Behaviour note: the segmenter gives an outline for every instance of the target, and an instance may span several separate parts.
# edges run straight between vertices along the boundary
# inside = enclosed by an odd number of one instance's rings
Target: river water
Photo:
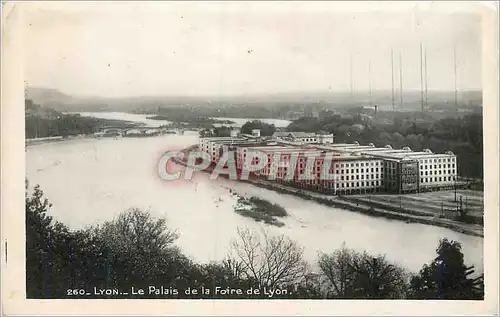
[[[435,250],[440,238],[447,238],[458,241],[462,244],[466,262],[475,265],[477,271],[482,272],[483,258],[483,238],[460,234],[444,228],[377,218],[330,207],[289,195],[285,195],[250,185],[228,180],[211,181],[206,174],[200,173],[191,181],[163,181],[157,175],[157,166],[159,158],[164,151],[181,148],[197,143],[197,135],[169,135],[146,138],[121,138],[83,139],[29,146],[27,150],[27,176],[31,184],[40,184],[46,196],[54,204],[50,212],[56,219],[75,229],[113,219],[122,211],[133,206],[147,210],[157,217],[165,217],[169,226],[178,230],[180,237],[176,244],[188,255],[201,262],[221,259],[227,254],[230,243],[237,235],[237,227],[248,227],[258,230],[265,229],[271,234],[285,234],[305,248],[305,258],[312,264],[320,252],[332,252],[345,242],[347,247],[375,254],[386,254],[387,258],[415,272],[435,256]],[[229,188],[242,195],[257,196],[282,205],[290,215],[282,219],[286,226],[280,228],[256,222],[252,219],[243,217],[232,211],[237,199],[229,193]]]
[[[221,120],[229,120],[235,123],[233,124],[214,124],[214,126],[223,126],[221,125],[236,127],[241,127],[248,121],[258,120],[263,122],[267,124],[274,124],[276,128],[277,127],[280,128],[287,127],[291,122],[292,121],[281,119],[261,119],[241,118],[219,117],[212,117],[212,119]]]
[[[141,123],[147,126],[152,127],[157,127],[161,125],[165,125],[171,123],[171,121],[165,120],[158,120],[148,119],[151,115],[134,114],[118,112],[80,112],[71,114],[79,114],[82,116],[98,117],[103,119],[131,121]],[[235,123],[231,124],[213,124],[217,127],[224,126],[239,127],[241,128],[247,121],[258,120],[268,124],[273,124],[277,127],[285,127],[289,125],[291,121],[280,119],[262,119],[240,118],[218,117],[212,117],[212,119],[221,120],[229,120]]]
[[[81,116],[94,117],[112,120],[119,120],[135,122],[143,124],[149,127],[157,127],[171,123],[171,121],[163,120],[158,120],[148,119],[151,115],[133,114],[120,112],[81,112],[79,113]]]

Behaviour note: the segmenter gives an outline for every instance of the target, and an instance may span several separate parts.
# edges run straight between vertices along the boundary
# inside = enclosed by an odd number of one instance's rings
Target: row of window
[[[377,166],[382,166],[382,162],[378,161],[374,162],[367,162],[349,163],[335,164],[336,169],[337,168],[352,167]]]
[[[349,183],[336,183],[336,188],[350,188],[369,187],[381,186],[383,185],[383,181],[373,181],[369,182],[359,182],[353,183],[355,182]]]
[[[428,183],[452,181],[456,178],[453,176],[445,176],[443,177],[433,177],[425,178],[427,177],[421,178],[421,183]]]
[[[440,158],[436,159],[425,159],[421,161],[424,163],[438,163],[451,162],[455,162],[455,158]]]
[[[317,139],[315,138],[301,138],[299,139],[303,142],[317,142]]]
[[[349,189],[349,188],[353,189],[367,187],[378,187],[383,185],[383,182],[375,181],[370,181],[372,182],[341,183],[331,183],[325,184],[326,186],[324,187],[334,188],[334,187],[338,189],[342,188],[343,189]],[[300,184],[315,185],[320,185],[319,181],[304,181],[299,183]]]
[[[434,169],[437,169],[446,168],[446,164],[436,164],[434,165],[423,165],[420,167],[425,170],[426,169],[431,169],[432,167],[433,166]],[[447,166],[449,168],[455,168],[455,163],[448,163]]]
[[[359,173],[365,173],[365,169],[363,168],[360,169],[358,168],[354,169],[352,169],[340,170],[340,174],[347,174],[352,173],[350,174]],[[382,172],[384,171],[384,168],[382,167],[381,166],[380,171],[378,167],[374,168],[373,167],[371,168],[366,168],[366,173],[370,172],[373,173],[373,172],[378,173],[379,171]]]
[[[365,179],[365,175],[352,175],[351,179],[348,174],[347,176],[341,176],[341,180],[352,180],[356,179],[357,180],[361,179],[361,180]],[[367,176],[366,174],[366,179],[373,179],[382,178],[382,176],[380,173],[379,175],[373,174],[368,174]]]
[[[420,172],[420,176],[424,176],[433,175],[439,175],[446,174],[446,171],[448,171],[448,174],[455,174],[455,170],[449,169],[451,170],[439,170],[432,172],[434,171],[422,171]]]

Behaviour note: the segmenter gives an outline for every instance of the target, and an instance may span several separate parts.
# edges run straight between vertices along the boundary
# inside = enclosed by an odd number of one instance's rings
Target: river
[[[134,114],[119,112],[82,112],[78,113],[67,113],[70,114],[80,114],[81,116],[85,116],[96,117],[104,119],[129,121],[141,123],[147,126],[152,127],[156,127],[167,124],[171,123],[171,121],[165,120],[158,120],[148,119],[151,115]],[[212,117],[212,119],[219,120],[229,120],[235,123],[231,124],[214,124],[214,126],[219,127],[223,125],[225,126],[238,127],[242,127],[247,121],[258,120],[268,124],[273,124],[277,127],[285,127],[289,125],[291,121],[280,119],[270,119],[262,118],[264,119],[241,118],[217,117]]]
[[[280,128],[287,127],[291,122],[292,121],[281,119],[266,119],[260,118],[256,119],[248,118],[240,118],[220,117],[211,117],[212,119],[221,120],[227,120],[232,121],[235,123],[233,124],[214,124],[214,126],[223,126],[221,125],[236,127],[241,127],[248,121],[259,120],[265,123],[270,124],[274,124],[276,128],[277,127]]]
[[[149,127],[157,127],[171,123],[171,121],[163,120],[159,120],[147,119],[152,115],[134,114],[119,112],[81,112],[79,113],[71,113],[74,114],[80,114],[81,116],[102,118],[103,119],[116,120],[120,120],[134,122],[143,124]]]
[[[228,180],[211,181],[204,173],[196,174],[195,180],[167,182],[157,176],[157,161],[165,150],[178,149],[197,143],[197,135],[166,135],[147,138],[124,138],[80,139],[29,146],[27,150],[27,176],[31,184],[40,184],[46,196],[53,204],[51,215],[71,228],[76,229],[110,220],[127,208],[136,207],[148,210],[157,217],[166,217],[169,227],[177,229],[180,235],[177,244],[186,254],[201,262],[222,259],[227,253],[231,240],[237,236],[237,227],[245,227],[268,230],[272,234],[285,234],[305,248],[305,258],[311,263],[315,262],[318,252],[330,252],[340,247],[344,241],[347,247],[375,254],[386,254],[387,258],[415,272],[434,257],[439,239],[444,237],[461,242],[467,264],[473,264],[479,272],[483,272],[483,238],[461,234],[444,228],[371,217],[353,212],[329,207],[307,200]],[[276,227],[259,223],[249,218],[245,218],[232,211],[237,199],[229,193],[229,188],[240,194],[257,196],[279,204],[288,210],[289,216],[284,218],[285,227]]]

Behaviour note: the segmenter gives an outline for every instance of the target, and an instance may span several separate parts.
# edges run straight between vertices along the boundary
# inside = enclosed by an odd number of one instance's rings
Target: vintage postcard
[[[355,315],[368,314],[498,315],[498,2],[201,2],[12,2],[2,3],[2,92],[1,115],[2,166],[2,305],[5,315],[67,314],[200,315]]]

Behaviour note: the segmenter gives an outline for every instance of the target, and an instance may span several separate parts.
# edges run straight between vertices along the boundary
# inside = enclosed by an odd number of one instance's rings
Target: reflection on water
[[[232,121],[235,123],[233,124],[214,124],[214,126],[220,126],[224,125],[226,126],[241,127],[248,121],[258,120],[268,124],[273,124],[277,127],[287,127],[291,122],[291,121],[280,119],[261,119],[243,118],[239,118],[217,117],[212,117],[212,119],[221,120],[227,120]]]
[[[318,252],[329,252],[340,247],[345,240],[347,247],[368,251],[373,254],[380,253],[414,271],[433,258],[438,240],[445,237],[461,242],[468,263],[475,265],[482,272],[482,238],[457,233],[444,228],[374,218],[352,212],[329,207],[295,197],[228,180],[210,181],[207,174],[199,174],[191,181],[184,180],[169,182],[160,180],[156,173],[158,159],[165,150],[178,149],[197,142],[197,135],[176,136],[167,135],[153,138],[87,139],[44,144],[27,147],[27,174],[31,184],[40,184],[46,195],[53,204],[52,215],[72,228],[77,228],[111,219],[126,208],[137,207],[151,211],[156,217],[166,217],[170,227],[177,228],[181,235],[178,244],[187,254],[200,261],[223,259],[230,242],[236,235],[237,227],[266,228],[273,234],[284,233],[305,247],[307,261],[314,262]],[[229,192],[229,187],[240,194],[255,195],[279,204],[287,209],[289,216],[284,218],[285,226],[280,228],[257,223],[251,219],[240,216],[232,210],[236,200]]]
[[[171,121],[163,120],[158,120],[146,119],[153,115],[138,114],[134,114],[118,112],[77,112],[82,116],[87,116],[105,119],[131,121],[140,123],[144,124],[149,127],[156,127],[167,124],[171,123]],[[289,125],[291,121],[279,119],[261,119],[239,118],[214,117],[211,119],[222,120],[229,120],[235,123],[233,124],[214,124],[216,127],[224,125],[226,126],[241,127],[248,121],[257,120],[270,124],[273,124],[277,127],[285,127]]]

